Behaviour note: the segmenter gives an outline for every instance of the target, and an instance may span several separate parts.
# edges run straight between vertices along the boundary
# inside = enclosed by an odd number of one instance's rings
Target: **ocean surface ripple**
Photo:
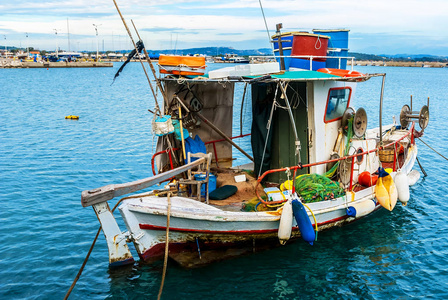
[[[71,69],[0,69],[0,187],[3,207],[0,211],[0,233],[4,240],[0,253],[0,299],[60,299],[64,297],[85,257],[99,225],[93,209],[80,207],[81,191],[113,183],[129,182],[152,175],[151,158],[156,143],[151,131],[153,98],[140,65],[132,62],[111,86],[113,76],[119,65],[115,64],[113,68]],[[445,232],[448,226],[448,213],[445,202],[447,193],[447,161],[418,141],[420,161],[428,174],[411,188],[411,199],[406,207],[398,205],[393,212],[379,211],[372,216],[344,227],[320,233],[318,242],[313,247],[301,242],[216,263],[196,269],[184,269],[170,262],[162,298],[231,299],[367,299],[448,298],[448,238]],[[373,67],[356,67],[358,71],[366,73],[387,73],[384,100],[383,123],[392,123],[392,114],[398,118],[402,104],[409,104],[410,95],[414,96],[414,107],[420,108],[430,96],[430,122],[422,139],[447,157],[448,153],[447,117],[444,104],[448,82],[448,69]],[[162,263],[148,264],[137,262],[129,268],[109,270],[105,238],[101,234],[86,268],[71,295],[71,299],[155,299],[158,293],[162,271]],[[378,124],[381,78],[374,78],[359,85],[350,105],[366,108],[370,129]],[[250,97],[244,104],[244,134],[250,131]],[[242,88],[237,93],[233,117],[239,119],[242,94]],[[81,116],[78,121],[63,119],[70,114]],[[247,145],[251,140],[247,138],[237,142]],[[125,228],[117,212],[120,228]],[[239,126],[235,126],[234,133],[239,135]],[[235,153],[241,163],[247,162]],[[216,64],[210,68],[224,67]]]

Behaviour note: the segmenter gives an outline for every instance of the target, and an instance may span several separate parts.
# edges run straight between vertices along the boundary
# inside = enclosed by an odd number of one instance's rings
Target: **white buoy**
[[[280,220],[279,228],[278,233],[278,237],[281,244],[283,245],[290,239],[292,230],[293,216],[293,212],[292,207],[291,200],[287,200],[284,204]]]
[[[347,215],[351,217],[359,218],[367,215],[371,213],[375,209],[376,205],[373,199],[369,199],[364,201],[352,204],[352,205],[347,208]]]
[[[408,179],[408,184],[409,186],[413,186],[420,178],[420,172],[416,170],[413,170],[407,175]]]
[[[389,188],[390,202],[390,211],[392,211],[396,205],[398,198],[398,190],[396,184],[392,178],[391,183],[391,184]]]
[[[403,205],[405,206],[409,200],[410,198],[410,193],[409,188],[408,177],[405,173],[400,170],[396,173],[394,181],[398,192],[398,198]]]

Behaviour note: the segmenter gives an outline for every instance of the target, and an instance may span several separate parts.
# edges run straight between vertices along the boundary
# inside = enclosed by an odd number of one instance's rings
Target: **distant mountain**
[[[196,48],[182,49],[172,50],[168,49],[162,50],[153,50],[147,49],[149,55],[155,57],[161,54],[189,55],[200,54],[198,55],[217,56],[223,56],[226,54],[235,54],[239,56],[247,56],[268,55],[272,55],[272,49],[268,48],[256,49],[244,50],[240,50],[229,47],[204,47],[200,48]],[[130,52],[130,50],[119,50],[118,52],[126,53]]]
[[[374,61],[378,61],[391,60],[386,56],[381,56],[377,55],[360,53],[352,52],[348,52],[348,56],[351,57],[355,57],[355,60],[365,60]]]
[[[170,54],[177,54],[188,55],[199,54],[211,56],[222,56],[226,54],[236,54],[240,56],[263,55],[267,55],[272,53],[272,49],[259,49],[243,50],[239,50],[229,47],[207,47],[205,48],[193,48],[178,50],[164,50],[158,51],[159,53]]]
[[[436,56],[428,54],[420,54],[416,55],[410,54],[405,54],[385,55],[380,55],[395,60],[416,61],[447,61],[448,57],[446,56]]]
[[[272,55],[272,49],[268,48],[240,50],[229,47],[203,47],[201,48],[195,48],[171,50],[167,49],[163,50],[147,50],[151,57],[156,58],[161,54],[189,55],[200,54],[198,55],[217,56],[223,56],[226,54],[235,54],[239,56],[255,56]],[[399,61],[436,61],[443,62],[448,61],[448,56],[438,56],[423,54],[416,55],[406,54],[398,54],[392,55],[384,54],[378,55],[353,52],[349,52],[348,56],[353,56],[357,60],[382,61],[392,61],[390,60]],[[126,53],[131,51],[120,50],[122,51],[116,51]]]

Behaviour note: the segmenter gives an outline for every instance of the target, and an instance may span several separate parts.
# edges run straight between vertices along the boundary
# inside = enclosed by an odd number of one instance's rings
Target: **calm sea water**
[[[152,175],[150,161],[155,144],[151,131],[152,115],[146,110],[153,107],[152,97],[140,65],[132,62],[111,87],[113,76],[118,67],[90,69],[0,69],[0,188],[1,192],[0,235],[3,240],[0,250],[0,299],[59,299],[64,296],[84,259],[99,225],[93,210],[81,207],[80,200],[81,191],[109,184],[127,182]],[[313,246],[298,242],[279,248],[212,264],[198,269],[183,269],[170,262],[166,278],[163,299],[297,299],[360,298],[365,299],[448,298],[448,212],[445,201],[448,190],[446,185],[448,162],[418,141],[420,160],[428,175],[411,188],[412,196],[407,208],[398,204],[393,212],[379,211],[372,216],[345,227],[319,233],[319,241]],[[444,155],[448,155],[448,122],[446,104],[448,80],[448,69],[373,67],[356,67],[360,72],[387,73],[384,100],[384,123],[390,123],[392,113],[398,117],[402,105],[408,103],[410,95],[414,95],[414,107],[420,108],[430,96],[430,122],[423,139]],[[107,247],[102,233],[83,273],[70,299],[153,299],[157,297],[162,271],[162,263],[150,265],[139,263],[130,268],[113,271],[108,269]],[[370,127],[377,127],[381,79],[375,78],[359,85],[352,106],[366,108]],[[80,121],[64,120],[68,114],[80,115]],[[250,100],[242,109],[250,114]],[[234,114],[239,119],[240,108],[237,104]],[[245,117],[246,133],[251,118]],[[125,228],[117,213],[121,229]],[[235,134],[239,134],[239,127],[235,127]]]

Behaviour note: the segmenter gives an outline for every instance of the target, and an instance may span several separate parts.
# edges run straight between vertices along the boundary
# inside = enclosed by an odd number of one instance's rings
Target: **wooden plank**
[[[95,204],[104,202],[120,196],[138,191],[149,187],[164,181],[174,176],[182,173],[204,162],[206,158],[200,158],[195,161],[172,170],[150,177],[127,183],[106,185],[106,186],[96,189],[83,191],[81,197],[81,203],[83,207],[87,207]]]

